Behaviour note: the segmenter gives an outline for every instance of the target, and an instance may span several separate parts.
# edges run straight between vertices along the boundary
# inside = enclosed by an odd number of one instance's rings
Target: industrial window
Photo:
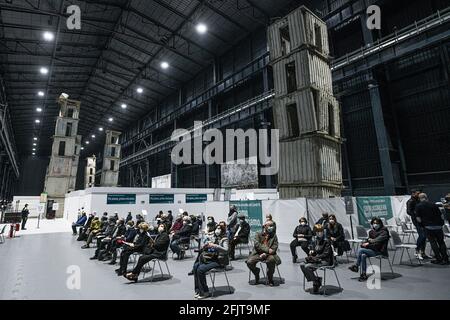
[[[112,160],[110,162],[110,170],[114,170],[115,162],[116,161]]]
[[[73,108],[69,108],[67,112],[67,117],[72,118],[73,118],[74,113],[74,109]]]
[[[296,74],[295,65],[295,61],[294,61],[287,63],[285,66],[286,76],[287,88],[287,92],[289,93],[293,92],[298,89],[297,88]]]
[[[334,108],[332,104],[328,104],[328,132],[330,136],[335,136],[335,121],[334,112]]]
[[[110,156],[113,157],[115,157],[116,152],[116,148],[115,147],[111,147],[111,152]]]
[[[314,109],[316,116],[316,122],[318,127],[320,127],[321,123],[320,118],[320,112],[319,114],[320,106],[319,92],[317,89],[313,89],[313,87],[311,90],[313,98],[313,103]]]
[[[321,29],[320,25],[316,24],[314,24],[315,40],[315,44],[318,49],[322,52],[322,38]]]
[[[66,132],[65,136],[71,136],[72,134],[72,123],[70,122],[68,122],[66,126]]]
[[[92,176],[93,172],[93,168],[90,168],[90,173]]]
[[[92,177],[90,175],[89,180],[89,184],[93,183],[92,182]]]
[[[65,154],[65,141],[60,141],[59,143],[58,156],[64,156]]]
[[[281,45],[282,55],[284,55],[289,54],[291,50],[290,39],[289,26],[285,26],[285,27],[280,28],[280,35]]]
[[[300,133],[299,130],[299,124],[297,112],[297,107],[295,103],[286,106],[286,110],[288,119],[288,123],[291,135],[291,137],[298,137]]]

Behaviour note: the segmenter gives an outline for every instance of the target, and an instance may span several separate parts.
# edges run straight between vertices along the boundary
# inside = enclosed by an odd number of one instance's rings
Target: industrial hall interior
[[[450,0],[21,0],[0,0],[0,300],[162,300],[212,303],[292,300],[450,300]]]

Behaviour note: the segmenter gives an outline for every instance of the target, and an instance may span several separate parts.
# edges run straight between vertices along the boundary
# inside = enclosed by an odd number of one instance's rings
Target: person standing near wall
[[[28,204],[25,204],[24,208],[23,208],[21,213],[22,215],[22,224],[21,228],[22,230],[26,230],[25,226],[29,215]]]
[[[416,215],[416,206],[420,203],[419,198],[420,190],[412,190],[411,198],[407,202],[406,207],[407,213],[411,218],[412,222],[414,225],[418,233],[418,236],[416,244],[416,251],[415,255],[419,260],[423,260],[424,258],[429,259],[429,257],[425,254],[426,244],[426,238],[425,229],[417,222]]]

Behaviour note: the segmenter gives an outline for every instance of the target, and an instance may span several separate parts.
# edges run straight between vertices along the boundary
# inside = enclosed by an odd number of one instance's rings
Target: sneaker
[[[197,296],[198,301],[199,300],[209,298],[210,296],[209,292],[206,293],[200,294]]]
[[[315,282],[314,280],[313,287],[313,294],[318,294],[319,292],[319,290],[321,286],[321,282],[322,278],[319,277]]]
[[[89,248],[89,245],[84,245],[80,248],[83,249]]]
[[[367,277],[366,273],[361,273],[360,277],[359,277],[358,281],[362,282],[367,280],[368,279],[368,275]]]
[[[425,259],[429,260],[433,258],[423,253],[422,254],[422,258]]]
[[[194,296],[195,299],[198,299],[200,297],[200,293],[198,292],[196,292]]]
[[[418,260],[424,260],[423,255],[422,257],[422,253],[416,253],[415,255]]]
[[[351,271],[356,273],[356,272],[360,271],[359,270],[358,266],[354,265],[353,265],[349,267],[349,271],[350,269]]]
[[[95,256],[94,256],[89,258],[91,259],[89,260],[94,260],[99,258]]]
[[[188,274],[188,276],[192,276],[194,273],[194,272],[192,269]]]

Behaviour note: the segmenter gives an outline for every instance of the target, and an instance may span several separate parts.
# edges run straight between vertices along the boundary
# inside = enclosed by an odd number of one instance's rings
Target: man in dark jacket
[[[427,237],[430,242],[432,248],[436,258],[430,262],[436,264],[449,265],[449,258],[447,252],[447,248],[444,239],[444,235],[442,227],[444,225],[444,221],[442,218],[442,214],[437,205],[428,201],[428,197],[425,193],[421,193],[419,196],[420,203],[416,207],[416,219],[420,227],[424,228]]]
[[[256,267],[256,264],[261,261],[265,262],[267,266],[267,271],[268,283],[270,286],[274,286],[273,275],[275,271],[276,265],[281,264],[281,258],[277,255],[278,245],[278,240],[277,236],[275,232],[274,221],[266,221],[262,232],[256,234],[253,251],[246,262],[248,267],[255,277],[255,283],[250,282],[249,284],[254,285],[252,284],[258,285],[260,277],[259,276],[260,269]]]
[[[149,228],[149,224],[143,222],[138,225],[138,234],[133,243],[127,243],[129,242],[124,243],[124,248],[120,256],[120,267],[115,270],[118,276],[122,276],[122,275],[126,274],[129,257],[134,253],[142,253],[145,247],[147,247],[150,240],[150,237],[147,232]]]
[[[186,215],[183,219],[183,226],[180,230],[175,232],[172,237],[172,240],[170,244],[170,247],[173,253],[177,254],[177,260],[180,260],[184,258],[184,250],[181,249],[180,246],[185,244],[189,245],[191,233],[192,233],[192,226],[190,218]]]
[[[365,281],[369,278],[366,274],[366,267],[367,269],[366,261],[367,257],[372,257],[380,255],[387,257],[388,255],[388,244],[390,236],[387,228],[383,224],[380,218],[374,217],[371,221],[371,225],[372,229],[370,230],[368,239],[360,245],[362,246],[358,251],[356,264],[348,268],[354,272],[358,272],[361,266],[361,271],[359,281]]]
[[[167,258],[167,252],[170,242],[169,236],[166,231],[166,227],[163,223],[158,226],[158,235],[154,240],[150,240],[150,244],[144,249],[143,253],[144,254],[140,256],[136,265],[132,272],[125,275],[126,279],[137,282],[140,273],[144,265],[148,262],[154,259],[160,259],[162,260]]]
[[[112,238],[116,237],[120,227],[124,227],[124,220],[120,219],[116,222],[115,218],[110,216],[109,220],[109,224],[105,231],[100,235],[97,236],[97,248],[93,257],[90,258],[91,260],[98,259],[100,260],[100,257],[109,243],[111,242]]]
[[[25,204],[24,208],[23,208],[21,213],[22,223],[21,228],[22,230],[26,230],[25,226],[28,219],[29,214],[28,205],[29,204]]]
[[[79,235],[77,239],[77,241],[83,241],[87,240],[87,234],[89,229],[91,225],[91,223],[96,214],[96,212],[94,212],[90,214],[86,222],[83,227],[79,229]]]
[[[83,227],[85,224],[87,220],[87,217],[85,212],[82,212],[80,217],[77,220],[77,221],[72,224],[73,235],[77,235],[77,227]]]
[[[235,258],[235,250],[236,246],[240,243],[244,243],[244,244],[248,243],[249,239],[250,230],[250,226],[246,220],[244,219],[246,218],[244,214],[240,214],[238,217],[238,223],[236,226],[236,230],[232,232],[234,233],[233,237],[229,243],[229,255],[232,260],[236,259]]]
[[[320,224],[325,228],[327,227],[329,214],[328,212],[324,212],[323,211],[322,216],[316,223],[317,224],[315,225]],[[326,230],[325,231],[326,233]],[[326,234],[325,235],[326,237]]]
[[[290,247],[292,255],[293,263],[296,263],[298,258],[296,248],[300,245],[302,249],[308,256],[309,252],[309,245],[310,245],[313,233],[307,222],[306,218],[303,217],[299,219],[299,224],[294,230],[293,234],[294,240],[290,243]]]
[[[116,237],[115,241],[111,242],[111,246],[109,248],[109,252],[112,256],[110,261],[109,264],[112,265],[116,264],[118,249],[124,245],[124,243],[128,243],[133,242],[137,235],[138,230],[135,226],[135,222],[131,220],[126,223],[124,234]]]
[[[315,241],[305,260],[307,264],[302,263],[300,267],[307,281],[313,282],[313,293],[316,294],[318,293],[321,286],[321,277],[318,277],[315,273],[316,269],[322,266],[330,266],[334,264],[334,256],[330,240],[325,237],[324,232],[325,230],[321,223],[314,226]]]
[[[417,230],[418,236],[416,244],[416,257],[421,260],[424,258],[430,258],[425,254],[426,244],[426,236],[425,229],[417,222],[416,215],[416,206],[420,203],[419,198],[420,190],[412,190],[411,198],[407,201],[406,206],[406,210],[407,214],[411,217],[411,220]]]

